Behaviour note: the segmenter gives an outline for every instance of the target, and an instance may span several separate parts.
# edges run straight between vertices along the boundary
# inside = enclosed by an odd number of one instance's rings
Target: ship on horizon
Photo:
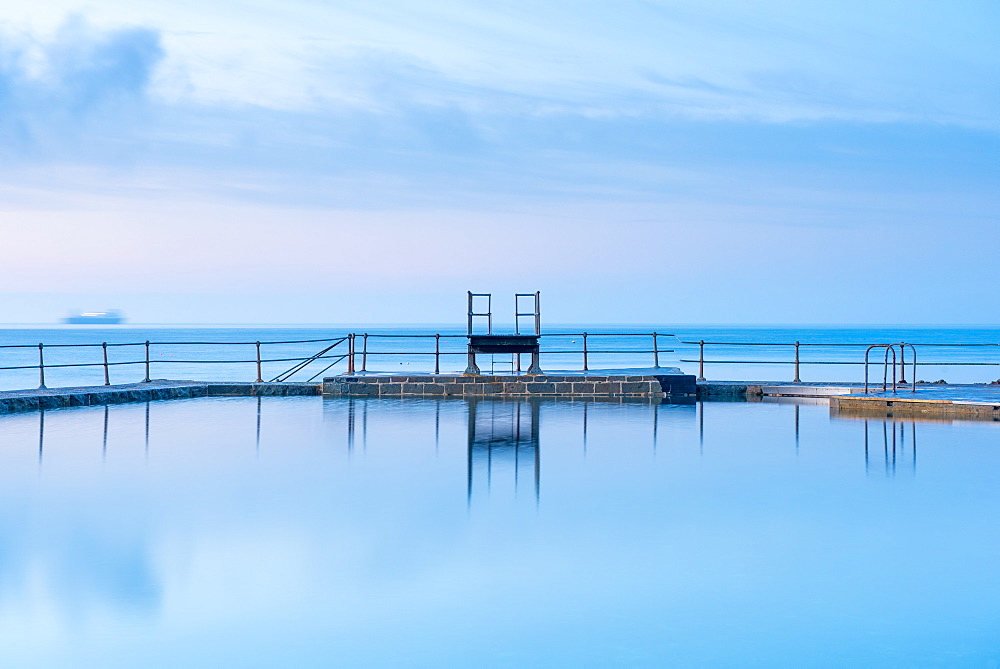
[[[99,312],[84,312],[61,319],[64,324],[78,324],[107,325],[120,324],[124,322],[124,317],[119,310],[110,310]]]

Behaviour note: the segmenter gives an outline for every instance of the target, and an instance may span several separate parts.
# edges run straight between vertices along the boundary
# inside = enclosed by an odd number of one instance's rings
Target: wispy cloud
[[[9,159],[48,160],[101,160],[121,153],[123,143],[142,142],[142,130],[135,132],[135,125],[144,125],[148,107],[147,92],[152,71],[163,56],[158,33],[148,28],[133,28],[107,31],[94,28],[78,17],[72,17],[64,24],[49,42],[7,36],[0,41],[0,149]]]

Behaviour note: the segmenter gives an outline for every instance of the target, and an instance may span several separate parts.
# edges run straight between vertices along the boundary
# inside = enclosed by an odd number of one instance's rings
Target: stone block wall
[[[439,375],[424,374],[400,376],[341,376],[324,378],[323,395],[356,397],[363,396],[485,396],[492,395],[515,396],[638,397],[694,397],[696,391],[694,375],[647,375],[637,376],[615,375],[604,376],[586,375],[541,375],[535,376],[501,375],[468,376],[447,374]]]
[[[286,383],[192,382],[155,380],[151,382],[105,386],[0,391],[0,414],[81,406],[91,406],[213,396],[257,396],[320,395],[321,385],[314,383]]]

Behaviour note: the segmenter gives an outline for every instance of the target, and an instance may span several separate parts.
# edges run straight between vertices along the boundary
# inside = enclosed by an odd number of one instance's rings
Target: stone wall
[[[240,383],[234,382],[208,383],[163,381],[141,383],[73,388],[51,388],[0,392],[0,414],[27,411],[33,411],[80,406],[89,406],[215,396],[300,395],[320,395],[320,385],[303,383]]]
[[[698,382],[697,387],[697,395],[699,400],[712,401],[749,401],[759,400],[763,395],[763,385],[734,382]]]
[[[632,397],[664,397],[693,398],[696,392],[695,377],[691,375],[641,375],[637,376],[615,375],[541,375],[535,376],[501,375],[468,376],[447,374],[439,375],[424,374],[400,376],[341,376],[324,378],[322,394],[332,396],[481,396],[491,395],[524,396]]]

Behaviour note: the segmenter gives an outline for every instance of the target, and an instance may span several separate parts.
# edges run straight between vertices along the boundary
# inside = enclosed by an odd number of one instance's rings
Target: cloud
[[[328,28],[334,38],[345,25],[358,33],[353,42],[306,40],[286,16],[254,46],[254,24],[239,16],[228,33],[219,16],[198,35],[161,27],[102,28],[80,18],[69,18],[48,40],[7,37],[0,48],[0,152],[6,153],[5,198],[26,179],[49,179],[51,190],[120,190],[143,196],[193,190],[235,201],[360,208],[506,206],[504,201],[543,202],[709,201],[767,205],[809,192],[821,201],[869,200],[872,192],[977,191],[996,174],[990,167],[1000,137],[991,129],[905,117],[872,96],[865,71],[849,86],[822,39],[807,49],[802,37],[820,30],[796,25],[754,36],[769,19],[713,21],[687,12],[651,13],[635,2],[603,32],[597,15],[570,16],[565,6],[536,17],[524,6],[497,24],[495,10],[459,12],[447,21],[432,10],[398,14],[382,8],[358,23],[364,12],[347,4],[335,10],[312,7],[317,24],[327,10],[346,19]],[[246,93],[243,99],[167,93],[167,83],[185,81],[195,90],[223,80]],[[271,104],[266,85],[258,96],[257,83],[275,77],[313,102],[304,106]],[[640,26],[633,51],[620,49],[628,28]],[[539,26],[562,17],[568,20],[560,37]],[[749,43],[762,48],[744,64],[738,57]],[[693,63],[696,42],[704,36],[711,46]],[[783,57],[791,47],[804,47],[793,67]],[[24,162],[61,167],[27,173]],[[740,47],[725,51],[724,42],[737,36]],[[656,38],[666,26],[672,29],[669,41]],[[86,167],[114,173],[86,176]],[[418,28],[436,38],[417,40]]]
[[[8,34],[0,38],[0,149],[10,156],[33,158],[60,158],[83,145],[97,157],[107,151],[101,142],[123,138],[147,110],[147,93],[152,73],[164,55],[158,31],[142,27],[107,30],[95,28],[79,17],[72,17],[46,42]]]

